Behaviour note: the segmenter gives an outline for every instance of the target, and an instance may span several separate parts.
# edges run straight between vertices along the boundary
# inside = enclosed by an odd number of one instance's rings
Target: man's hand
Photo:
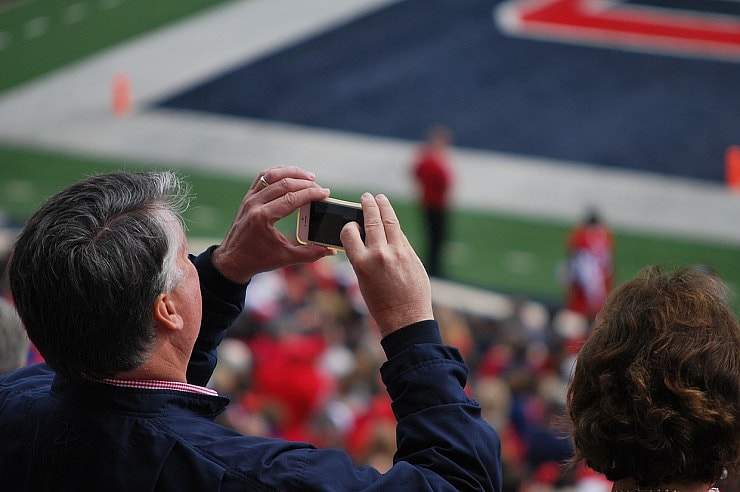
[[[258,273],[272,270],[293,264],[311,262],[325,256],[335,254],[333,250],[318,245],[298,245],[290,241],[273,226],[277,221],[289,215],[306,203],[327,198],[330,191],[315,183],[313,173],[291,166],[276,166],[263,171],[254,181],[243,200],[234,221],[223,242],[213,253],[212,260],[217,269],[228,279],[237,283],[245,283]]]
[[[422,263],[402,231],[394,210],[386,196],[380,195],[374,198],[370,193],[364,193],[361,199],[364,214],[365,236],[365,244],[361,239],[358,223],[348,223],[343,229],[340,236],[349,260],[357,275],[360,288],[370,313],[379,327],[383,336],[415,322],[433,318],[430,281]]]

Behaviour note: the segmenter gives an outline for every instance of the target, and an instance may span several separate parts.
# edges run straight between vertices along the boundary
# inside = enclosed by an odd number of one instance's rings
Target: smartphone
[[[361,204],[330,198],[324,200],[310,202],[299,209],[297,223],[297,240],[304,244],[311,243],[325,246],[335,249],[344,250],[340,238],[340,232],[347,222],[357,222],[360,226],[362,238],[364,242],[364,219]]]

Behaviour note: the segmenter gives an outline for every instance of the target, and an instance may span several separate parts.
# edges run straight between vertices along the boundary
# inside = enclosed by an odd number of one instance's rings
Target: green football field
[[[209,8],[225,1],[183,0],[174,1],[112,0],[81,1],[41,0],[33,2],[4,2],[0,8],[0,91],[4,91],[138,35]],[[554,305],[559,303],[563,294],[558,275],[562,265],[564,241],[568,230],[573,224],[529,217],[520,217],[477,210],[455,210],[452,222],[452,236],[445,261],[450,278],[469,284],[537,298]],[[178,168],[178,163],[141,163],[94,160],[80,156],[66,155],[0,144],[0,208],[20,222],[50,194],[84,175],[111,169]],[[648,264],[660,264],[669,267],[692,264],[708,265],[720,273],[736,292],[740,287],[740,245],[719,244],[693,239],[640,234],[624,230],[615,230],[617,281],[623,281]],[[191,166],[182,171],[193,185],[197,198],[187,216],[190,236],[210,239],[219,237],[225,232],[251,179],[194,172]],[[417,211],[411,202],[395,202],[401,221],[413,244],[422,252],[422,232]],[[360,190],[332,190],[339,198],[356,199]],[[287,234],[295,232],[292,216],[279,224]]]
[[[503,215],[473,210],[456,210],[452,220],[452,238],[446,256],[446,267],[451,279],[504,292],[532,296],[555,306],[560,300],[563,292],[557,274],[562,264],[564,239],[572,224]],[[112,169],[149,169],[153,167],[177,169],[177,166],[110,162],[23,149],[0,148],[0,207],[20,222],[47,197],[65,185],[86,175]],[[737,268],[740,248],[693,240],[645,235],[616,230],[616,264],[618,281],[629,278],[645,265],[657,263],[670,267],[691,264],[706,264],[717,270],[735,290],[740,286],[740,273]],[[251,180],[181,170],[193,187],[196,198],[187,217],[190,237],[216,240],[224,234]],[[423,251],[423,237],[418,212],[411,202],[395,202],[399,217],[411,241],[419,251]],[[279,224],[286,235],[294,235],[295,217],[290,217]],[[356,199],[358,191],[346,190],[334,195],[341,198]]]

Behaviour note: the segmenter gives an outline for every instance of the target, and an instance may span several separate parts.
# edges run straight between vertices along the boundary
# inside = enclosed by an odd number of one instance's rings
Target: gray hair
[[[69,377],[109,377],[135,368],[145,361],[154,338],[152,305],[158,295],[171,289],[183,276],[176,264],[182,223],[181,214],[187,207],[190,195],[188,187],[172,172],[127,173],[117,172],[90,177],[72,185],[51,198],[31,217],[16,242],[10,263],[10,284],[17,308],[29,336],[51,367]]]

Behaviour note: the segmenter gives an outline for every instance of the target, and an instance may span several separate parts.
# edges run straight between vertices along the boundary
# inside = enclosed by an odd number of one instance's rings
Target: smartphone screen
[[[362,210],[359,205],[335,200],[311,201],[307,216],[307,234],[305,238],[310,242],[338,248],[342,248],[340,233],[345,224],[349,222],[357,222],[361,228],[361,235],[364,241],[364,219]]]

